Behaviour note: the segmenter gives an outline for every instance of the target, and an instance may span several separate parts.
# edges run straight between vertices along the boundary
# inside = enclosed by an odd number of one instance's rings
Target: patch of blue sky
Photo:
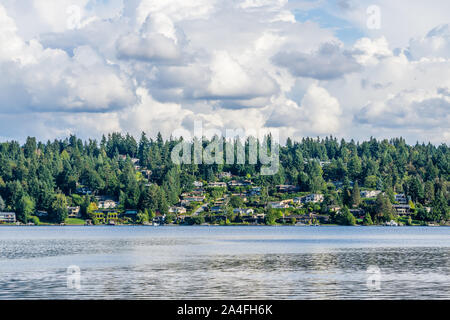
[[[364,36],[364,32],[359,28],[348,21],[330,13],[331,10],[342,10],[338,8],[316,8],[308,10],[301,10],[297,9],[293,11],[297,21],[301,22],[312,21],[317,23],[323,28],[332,29],[337,38],[339,38],[344,44],[349,45],[353,44],[357,40]]]

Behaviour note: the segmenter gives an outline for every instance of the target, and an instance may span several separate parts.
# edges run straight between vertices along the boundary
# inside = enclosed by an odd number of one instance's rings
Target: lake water
[[[0,299],[450,299],[450,228],[416,227],[180,227],[18,227],[0,227]],[[80,273],[67,274],[68,266],[78,266]]]

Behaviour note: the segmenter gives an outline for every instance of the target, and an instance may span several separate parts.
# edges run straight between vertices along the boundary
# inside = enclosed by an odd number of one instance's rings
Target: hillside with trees
[[[415,219],[423,221],[433,221],[448,220],[450,195],[450,151],[447,145],[418,144],[408,146],[402,138],[380,141],[373,139],[362,142],[339,140],[330,136],[324,139],[305,138],[300,141],[287,140],[286,144],[280,147],[280,168],[277,174],[270,176],[259,175],[262,164],[190,164],[174,165],[171,160],[171,151],[181,140],[164,140],[160,134],[154,139],[149,138],[143,133],[139,140],[128,134],[112,133],[99,141],[93,140],[83,141],[75,136],[62,140],[39,142],[29,136],[23,146],[15,141],[0,143],[0,211],[15,211],[18,219],[24,223],[30,222],[35,211],[47,211],[52,222],[63,223],[67,217],[67,206],[80,206],[83,217],[88,218],[90,213],[95,210],[95,196],[101,195],[117,199],[120,210],[134,209],[145,215],[168,214],[169,207],[178,204],[181,194],[193,191],[193,181],[215,182],[220,180],[219,173],[229,172],[234,176],[249,179],[256,185],[263,188],[262,195],[258,198],[259,204],[266,204],[269,198],[275,196],[277,185],[295,185],[299,192],[324,194],[324,199],[314,211],[330,214],[334,221],[343,220],[342,224],[354,224],[348,210],[354,208],[362,208],[371,215],[363,219],[365,223],[392,219],[394,214],[392,207],[397,193],[405,194],[414,209]],[[377,190],[382,191],[373,202],[364,201],[359,194],[363,190]],[[334,206],[345,208],[335,218],[329,209]],[[231,206],[242,206],[241,200],[234,197]],[[242,147],[248,151],[249,139]],[[203,141],[203,145],[207,145],[210,141]],[[270,135],[267,139],[272,144]]]

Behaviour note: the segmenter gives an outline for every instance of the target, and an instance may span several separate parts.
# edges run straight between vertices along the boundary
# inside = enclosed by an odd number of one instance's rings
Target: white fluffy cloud
[[[344,119],[342,116],[342,109],[339,102],[335,97],[331,96],[327,90],[317,85],[317,83],[313,83],[307,90],[299,106],[293,101],[285,98],[281,98],[274,102],[272,109],[272,113],[268,119],[267,124],[270,127],[295,128],[298,134],[307,135],[319,135],[340,134]]]
[[[99,1],[77,0],[48,1],[28,0],[21,1],[5,0],[0,5],[0,121],[3,128],[2,139],[23,139],[29,133],[45,139],[75,133],[83,137],[96,136],[113,131],[129,132],[137,135],[143,130],[153,135],[160,130],[167,137],[177,129],[191,129],[195,120],[202,120],[207,128],[224,129],[228,128],[281,129],[284,136],[291,135],[296,137],[334,134],[339,137],[365,139],[371,136],[380,137],[404,136],[411,142],[424,139],[435,143],[449,142],[450,78],[450,22],[445,12],[448,2],[439,0],[435,5],[414,0],[402,5],[391,1],[361,1],[320,2],[277,0],[117,0]],[[374,3],[381,8],[381,30],[367,30],[367,6]],[[356,41],[340,36],[339,31],[351,27]],[[332,16],[338,18],[336,26],[324,24],[322,18]]]
[[[3,43],[7,44],[0,49],[0,67],[4,76],[1,81],[0,102],[0,108],[1,112],[19,113],[32,111],[37,112],[60,111],[88,111],[95,112],[121,108],[134,101],[134,94],[131,81],[117,67],[110,64],[94,50],[87,46],[81,46],[75,49],[72,57],[62,50],[45,48],[36,40],[26,42],[17,35],[17,29],[12,19],[6,14],[6,10],[0,5],[0,37]]]

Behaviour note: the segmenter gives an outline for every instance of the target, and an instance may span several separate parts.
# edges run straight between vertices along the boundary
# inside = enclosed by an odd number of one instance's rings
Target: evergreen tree
[[[3,212],[5,210],[6,206],[6,205],[2,197],[0,195],[0,212]]]
[[[351,226],[356,225],[356,219],[347,207],[345,206],[337,215],[335,219],[336,219],[336,222],[340,225]]]
[[[357,180],[356,182],[355,180],[354,187],[352,188],[351,197],[351,204],[353,207],[357,207],[359,206],[361,202],[360,191]]]
[[[67,219],[68,213],[68,206],[66,196],[60,193],[56,195],[54,200],[51,206],[51,213],[50,211],[53,221],[54,221],[58,223],[62,223]]]
[[[364,218],[363,223],[363,224],[367,226],[373,225],[373,222],[370,214],[368,213],[367,212]]]
[[[375,204],[375,212],[378,220],[381,221],[387,222],[393,220],[394,216],[393,215],[393,210],[392,205],[390,201],[386,196],[381,193],[377,197]]]
[[[23,223],[27,223],[30,218],[32,213],[34,212],[35,204],[32,198],[27,195],[23,195],[19,201],[18,202],[15,209],[16,211],[17,216],[17,220],[21,221]]]

